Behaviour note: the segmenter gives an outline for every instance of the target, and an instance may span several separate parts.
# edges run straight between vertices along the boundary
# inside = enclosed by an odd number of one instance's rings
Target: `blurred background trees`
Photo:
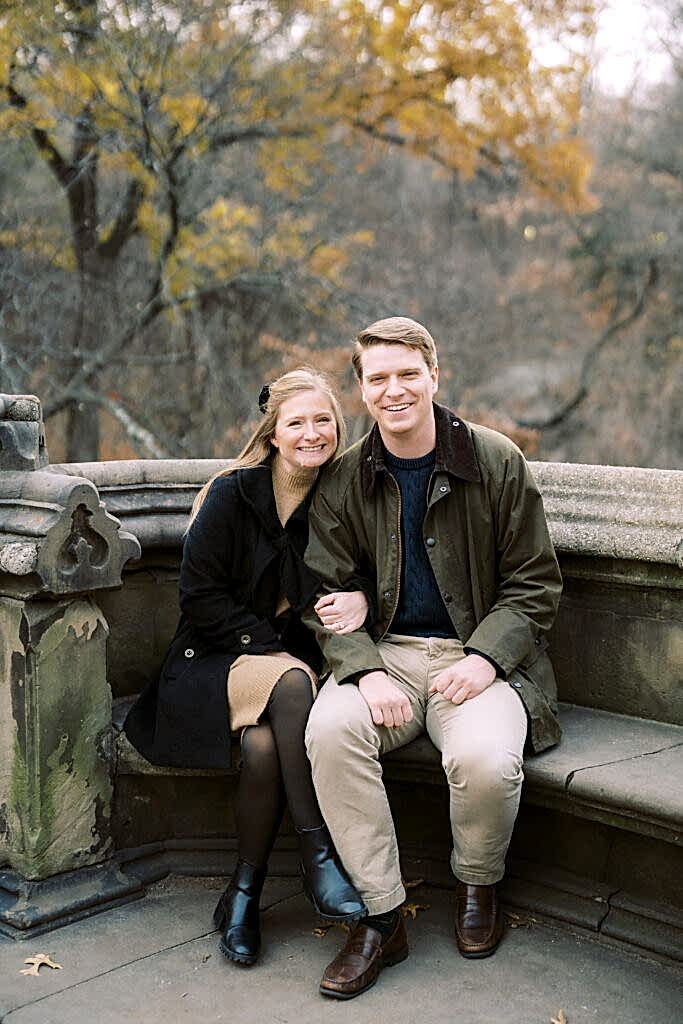
[[[348,341],[362,324],[398,311],[425,321],[440,343],[443,400],[509,433],[536,457],[668,466],[678,458],[683,337],[681,186],[683,170],[680,2],[658,2],[658,30],[672,57],[668,82],[624,97],[604,96],[591,85],[590,49],[596,5],[586,0],[472,0],[382,3],[371,0],[124,2],[120,0],[34,0],[30,5],[5,2],[0,9],[0,390],[39,393],[45,404],[52,459],[233,455],[254,422],[256,398],[263,380],[304,361],[335,374],[358,433],[364,423],[348,365]]]

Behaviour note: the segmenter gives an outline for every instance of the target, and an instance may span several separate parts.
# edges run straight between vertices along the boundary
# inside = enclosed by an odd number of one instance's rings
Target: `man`
[[[433,401],[439,374],[434,340],[423,325],[402,316],[377,321],[357,336],[352,359],[367,409],[375,421],[373,429],[324,474],[312,504],[307,561],[328,590],[365,589],[371,606],[364,626],[345,636],[339,616],[320,605],[321,621],[309,617],[332,671],[312,709],[307,730],[307,746],[320,805],[341,858],[370,911],[324,974],[319,991],[337,999],[353,998],[374,983],[382,967],[401,961],[409,952],[400,906],[404,899],[397,843],[379,762],[380,756],[426,731],[440,752],[449,787],[453,847],[451,866],[456,878],[456,943],[463,957],[484,957],[494,952],[502,935],[502,920],[496,887],[504,872],[504,861],[519,803],[525,739],[536,752],[559,741],[555,685],[545,646],[561,592],[561,580],[539,494],[521,452],[510,440],[490,429],[468,423]]]

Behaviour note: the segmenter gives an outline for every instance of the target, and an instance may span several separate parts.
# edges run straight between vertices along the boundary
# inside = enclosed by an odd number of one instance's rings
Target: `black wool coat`
[[[308,499],[297,508],[283,528],[277,514],[268,462],[215,480],[185,539],[179,584],[180,620],[158,678],[143,691],[127,718],[123,729],[134,746],[152,763],[182,767],[216,768],[230,765],[230,736],[226,681],[229,668],[239,655],[287,651],[320,672],[322,657],[312,633],[301,623],[300,613],[318,591],[318,579],[302,562],[308,536]],[[275,615],[281,590],[287,596],[291,609],[284,622]]]

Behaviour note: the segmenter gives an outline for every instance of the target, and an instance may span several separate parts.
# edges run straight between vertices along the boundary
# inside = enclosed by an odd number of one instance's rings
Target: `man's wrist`
[[[341,681],[340,685],[351,684],[358,685],[362,678],[379,670],[375,669],[363,669],[347,676]]]
[[[489,663],[494,669],[497,676],[504,680],[507,680],[507,675],[498,663],[493,658],[477,649],[469,647],[464,647],[464,651],[466,655],[477,655]]]

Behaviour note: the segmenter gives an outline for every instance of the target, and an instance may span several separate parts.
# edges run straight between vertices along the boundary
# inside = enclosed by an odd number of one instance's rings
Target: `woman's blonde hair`
[[[337,446],[333,458],[338,458],[344,450],[346,443],[346,428],[341,407],[330,382],[325,375],[308,367],[300,367],[282,375],[270,384],[265,405],[261,404],[263,415],[262,421],[246,443],[243,449],[228,467],[214,474],[198,493],[194,499],[188,529],[197,515],[214,480],[231,474],[242,468],[252,468],[260,464],[277,450],[270,442],[274,434],[280,409],[284,402],[302,392],[309,391],[321,391],[329,400],[336,423],[337,437]]]

